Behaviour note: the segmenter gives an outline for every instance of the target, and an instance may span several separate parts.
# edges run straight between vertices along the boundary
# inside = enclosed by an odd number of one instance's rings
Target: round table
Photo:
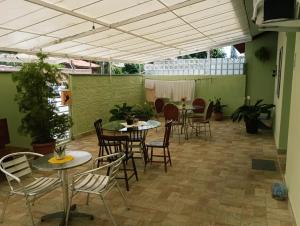
[[[44,156],[36,159],[32,161],[32,166],[42,171],[49,171],[58,170],[62,181],[63,195],[63,202],[64,210],[59,212],[48,214],[42,217],[42,221],[49,219],[58,218],[62,219],[60,226],[67,225],[69,219],[66,219],[66,215],[70,204],[69,194],[68,169],[74,168],[82,165],[90,161],[92,157],[91,153],[84,151],[66,151],[66,155],[70,155],[74,158],[71,161],[63,163],[49,163],[48,160],[53,157],[53,153]],[[75,212],[70,212],[69,217],[88,217],[93,219],[93,215],[83,213]],[[73,209],[75,208],[70,208]]]
[[[103,124],[102,128],[105,130],[111,131],[128,132],[129,132],[135,129],[136,130],[147,130],[159,127],[162,124],[158,121],[154,120],[143,121],[139,121],[137,125],[126,125],[126,121],[124,120],[117,120],[115,121],[114,121]]]
[[[143,121],[139,121],[138,123],[131,125],[127,125],[126,121],[122,120],[116,120],[118,121],[114,121],[103,124],[102,128],[105,130],[113,132],[129,133],[130,142],[131,142],[130,148],[132,149],[133,145],[132,146],[132,142],[139,142],[138,147],[141,148],[145,165],[145,168],[148,161],[148,154],[146,150],[146,148],[145,141],[148,130],[156,128],[160,126],[162,124],[158,121],[154,120]],[[136,137],[141,137],[137,140]]]

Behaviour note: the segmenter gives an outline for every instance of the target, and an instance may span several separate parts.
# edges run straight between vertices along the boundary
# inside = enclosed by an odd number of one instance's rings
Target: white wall
[[[285,175],[287,186],[289,190],[289,197],[295,217],[297,225],[300,225],[300,33],[298,32],[296,37],[295,56],[293,75],[292,89],[291,100],[290,117],[289,126],[289,133],[287,149],[287,154],[286,175]]]

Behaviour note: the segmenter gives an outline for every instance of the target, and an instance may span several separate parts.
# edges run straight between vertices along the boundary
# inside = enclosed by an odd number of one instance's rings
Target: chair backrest
[[[193,112],[196,113],[203,113],[205,109],[206,103],[204,99],[200,98],[197,98],[193,100],[192,105],[195,109],[193,109]]]
[[[129,141],[132,145],[133,142],[137,142],[141,143],[145,142],[146,137],[148,130],[140,130],[133,128],[131,129],[127,130],[129,134]]]
[[[164,113],[165,121],[171,121],[169,120],[175,121],[179,121],[179,111],[178,107],[173,104],[166,104],[164,108]]]
[[[110,159],[116,159],[110,163],[108,174],[109,177],[109,181],[111,181],[115,179],[121,166],[122,162],[125,157],[125,154],[123,153],[117,153],[107,156],[109,160]]]
[[[10,187],[13,191],[12,181],[15,180],[19,183],[22,182],[20,178],[24,176],[32,173],[32,171],[29,163],[28,158],[29,157],[33,158],[37,156],[40,157],[44,155],[42,155],[37,153],[29,152],[17,152],[15,153],[9,154],[5,156],[0,159],[0,171],[1,171],[5,174]]]
[[[98,140],[98,145],[100,146],[102,143],[101,139],[101,135],[103,135],[102,120],[103,119],[99,119],[95,121],[94,124],[94,125],[96,132]]]
[[[166,121],[165,127],[164,140],[163,142],[164,146],[169,146],[169,141],[171,130],[172,124],[172,120],[167,122]]]
[[[213,111],[213,106],[214,108],[213,103],[212,101],[211,101],[208,106],[206,113],[206,115],[205,119],[208,120],[211,118]]]
[[[108,155],[116,153],[125,153],[127,159],[128,153],[128,145],[129,139],[128,135],[101,135],[100,138],[103,142],[103,147],[104,145],[105,150]]]
[[[157,113],[159,113],[163,112],[164,106],[165,104],[163,99],[159,98],[158,97],[155,101],[155,109]]]

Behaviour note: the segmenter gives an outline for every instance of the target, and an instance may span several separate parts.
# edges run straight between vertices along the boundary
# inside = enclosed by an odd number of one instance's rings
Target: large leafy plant
[[[115,105],[113,109],[110,110],[110,112],[112,116],[110,117],[110,121],[120,120],[124,120],[128,117],[132,115],[132,106],[127,105],[127,103],[123,103],[122,105]]]
[[[66,132],[72,125],[72,120],[67,114],[58,114],[58,110],[54,100],[55,97],[59,96],[58,92],[55,88],[59,83],[62,76],[58,68],[45,62],[46,56],[45,54],[39,53],[37,62],[27,63],[23,64],[21,70],[13,75],[13,81],[16,82],[17,93],[15,99],[19,106],[19,110],[23,115],[19,129],[22,134],[30,134],[33,143],[39,144],[52,142],[56,139],[60,139],[64,137]]]
[[[259,121],[259,119],[258,119],[261,113],[269,113],[270,109],[274,107],[274,105],[272,104],[262,104],[263,100],[261,99],[260,99],[253,105],[248,105],[246,104],[241,106],[235,110],[231,117],[233,121],[241,121],[243,118],[245,122],[246,121]]]
[[[215,98],[215,100],[213,106],[213,111],[216,113],[223,113],[223,108],[228,106],[224,104],[221,104],[221,98]]]
[[[152,106],[149,104],[145,103],[141,105],[135,105],[132,110],[133,113],[136,117],[141,118],[144,120],[148,120],[154,116],[154,110]]]
[[[151,105],[150,105],[146,103],[141,105],[137,105],[139,104],[132,106],[126,104],[128,103],[124,103],[121,105],[115,105],[113,109],[110,110],[111,115],[110,120],[110,121],[121,120],[125,120],[129,118],[137,117],[141,119],[146,120],[150,119],[154,115],[154,111]]]

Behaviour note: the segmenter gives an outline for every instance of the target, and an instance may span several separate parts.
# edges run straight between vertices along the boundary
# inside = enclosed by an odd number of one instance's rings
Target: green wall
[[[277,45],[277,33],[273,32],[267,32],[255,37],[251,42],[246,43],[246,48],[245,52],[246,62],[247,63],[246,68],[247,79],[246,92],[247,96],[251,97],[252,103],[259,99],[264,99],[264,103],[273,103],[274,87],[274,83],[275,79],[272,75],[272,70],[276,69],[276,63],[277,51],[276,53]],[[270,59],[264,62],[261,61],[255,57],[255,51],[262,47],[264,47],[268,49],[270,53]]]
[[[221,97],[222,103],[229,105],[224,110],[224,115],[230,115],[238,107],[244,103],[245,93],[245,89],[246,75],[237,75],[215,76],[206,76],[194,75],[182,76],[184,75],[174,76],[167,75],[165,76],[146,76],[146,78],[158,80],[196,80],[195,97],[201,97],[208,101],[213,99],[215,97]]]
[[[14,82],[13,84],[12,78],[12,74],[10,73],[0,73],[0,118],[7,118],[9,130],[10,140],[10,144],[11,146],[22,147],[30,147],[30,145],[31,141],[29,137],[23,136],[18,133],[18,127],[20,126],[21,120],[21,113],[19,113],[18,106],[14,99],[16,92],[16,86]]]
[[[278,43],[278,52],[282,45],[284,49],[284,53],[281,82],[280,97],[279,99],[274,93],[274,103],[276,106],[275,111],[275,115],[277,119],[276,121],[275,128],[279,127],[278,128],[278,133],[275,133],[275,142],[278,149],[285,150],[287,149],[287,144],[289,123],[290,105],[291,94],[293,75],[293,67],[295,47],[295,41],[296,33],[280,33],[280,35],[284,36],[285,43]],[[276,86],[278,81],[276,81],[275,86],[275,91],[277,86]]]
[[[72,91],[72,104],[71,111],[74,124],[72,130],[73,136],[77,136],[85,133],[94,130],[93,124],[96,119],[102,118],[106,123],[110,116],[109,110],[116,104],[121,104],[125,102],[131,105],[136,104],[143,104],[145,97],[143,86],[143,76],[111,76],[113,77],[106,76],[84,75],[72,75],[70,78],[70,87]]]
[[[299,115],[300,109],[300,100],[299,102],[300,94],[300,33],[297,33],[296,37],[295,56],[295,64],[293,70],[292,92],[291,95],[290,107],[289,128],[287,150],[286,175],[285,173],[286,182],[289,192],[289,197],[290,201],[296,221],[296,225],[300,225],[300,182],[299,178],[300,166],[300,153],[299,149],[300,145],[300,119]],[[293,65],[294,60],[289,63]]]

